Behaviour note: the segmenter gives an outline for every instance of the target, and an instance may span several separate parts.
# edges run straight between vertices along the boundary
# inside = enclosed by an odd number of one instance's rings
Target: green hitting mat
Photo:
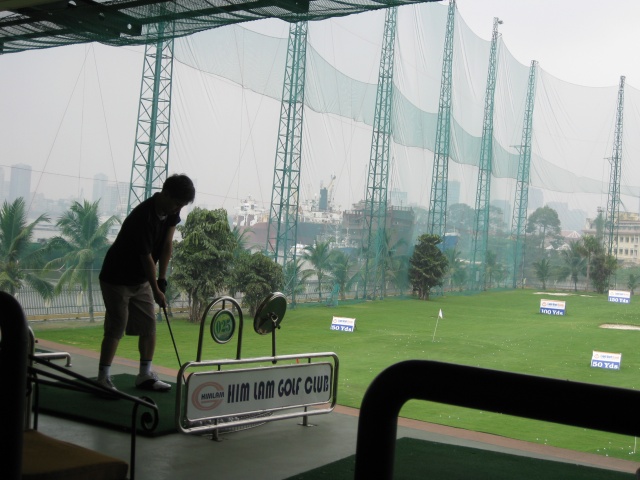
[[[129,401],[103,398],[92,394],[44,385],[40,385],[39,412],[127,432],[131,430],[132,414],[134,403]],[[140,420],[141,415],[149,409],[142,407],[138,408],[137,431],[139,435],[148,436],[159,436],[177,432],[175,421],[176,388],[173,382],[171,391],[165,393],[140,390],[135,387],[135,375],[125,374],[119,374],[112,377],[113,384],[122,392],[137,397],[147,397],[152,399],[158,407],[159,417],[159,423],[154,431],[148,432],[141,427]]]
[[[579,480],[632,480],[636,478],[634,474],[617,472],[567,463],[543,460],[478,449],[407,438],[397,440],[394,467],[394,480],[410,479],[441,480]],[[286,480],[353,480],[355,470],[355,455],[346,458],[289,478]]]

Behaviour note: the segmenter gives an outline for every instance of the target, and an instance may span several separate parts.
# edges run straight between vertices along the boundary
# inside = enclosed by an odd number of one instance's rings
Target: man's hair
[[[173,199],[188,203],[192,203],[195,198],[195,188],[190,178],[183,174],[173,174],[163,183],[162,191],[168,194]]]

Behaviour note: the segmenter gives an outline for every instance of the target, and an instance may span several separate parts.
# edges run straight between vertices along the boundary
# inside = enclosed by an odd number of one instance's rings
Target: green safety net
[[[565,238],[553,243],[556,249],[575,240],[574,232],[595,232],[594,220],[601,210],[606,216],[619,86],[589,87],[569,83],[546,72],[543,64],[536,66],[536,86],[533,116],[528,214],[545,204],[557,211]],[[341,202],[343,209],[364,198],[366,173],[375,107],[378,65],[382,42],[383,16],[371,12],[369,20],[350,25],[349,41],[340,37],[340,30],[334,25],[329,34],[337,37],[327,45],[330,27],[312,26],[308,38],[305,90],[306,107],[305,128],[303,166],[308,178],[328,177],[326,171],[334,171],[342,181],[336,188],[352,188],[350,201]],[[392,173],[390,202],[413,206],[417,215],[413,238],[427,230],[426,213],[430,198],[447,9],[446,3],[400,7],[398,16],[392,118]],[[456,12],[452,84],[452,103],[447,232],[460,235],[458,245],[462,259],[472,259],[473,210],[476,200],[490,43],[473,32]],[[513,242],[508,240],[515,227],[516,182],[531,61],[516,59],[508,49],[508,39],[499,38],[494,117],[492,172],[490,190],[489,249],[495,253],[507,272],[513,265]],[[287,36],[271,36],[238,25],[180,39],[175,46],[175,59],[205,76],[222,77],[258,94],[280,101],[286,60]],[[637,216],[640,196],[640,165],[636,160],[640,151],[640,90],[626,84],[624,95],[624,120],[620,190],[620,212]],[[639,262],[636,234],[631,234],[619,259],[633,263]],[[357,171],[353,166],[353,145],[360,145]],[[454,204],[463,204],[469,207],[450,210]],[[351,53],[349,62],[339,59]],[[501,278],[510,283],[511,273]],[[361,28],[367,25],[368,35]]]
[[[581,230],[587,217],[594,217],[598,207],[605,208],[609,186],[609,162],[612,152],[618,86],[588,87],[568,83],[550,74],[541,65],[536,68],[537,81],[534,110],[529,210],[551,202],[561,212],[566,229]],[[427,206],[430,192],[447,9],[445,4],[427,4],[399,9],[392,121],[395,187],[407,192],[410,203]],[[175,59],[199,71],[229,79],[247,89],[280,101],[286,56],[287,38],[269,36],[237,25],[180,39],[175,46]],[[471,31],[458,14],[455,27],[452,113],[449,180],[460,185],[467,195],[453,199],[474,206],[477,171],[479,161],[490,43]],[[379,35],[378,44],[370,45],[371,34],[364,39],[354,32],[350,40],[362,41],[362,46],[349,45],[348,52],[361,50],[375,59],[367,63],[369,79],[360,79],[354,66],[345,61],[349,73],[328,58],[339,48],[342,54],[348,49],[335,40],[330,49],[321,44],[322,53],[314,39],[325,39],[310,29],[305,86],[305,104],[316,113],[368,125],[373,125],[377,81],[375,64],[380,54],[383,20],[380,14],[375,21],[362,22]],[[508,39],[500,38],[498,49],[498,64],[495,100],[493,152],[491,200],[503,207],[505,229],[511,229],[511,211],[508,204],[513,205],[530,64],[523,64],[508,51]],[[640,152],[640,138],[637,134],[640,123],[640,91],[627,84],[625,91],[625,109],[621,189],[622,207],[637,213],[640,194],[640,164],[634,160]],[[310,132],[306,139],[309,152],[319,152],[323,142]],[[307,160],[305,168],[312,168]]]
[[[10,0],[3,2],[2,9],[16,8],[0,12],[0,51],[4,53],[90,42],[98,42],[115,46],[143,44],[186,35],[226,25],[268,18],[276,18],[291,22],[307,20],[319,20],[389,7],[415,3],[416,0],[236,0],[73,0]]]
[[[106,212],[116,212],[127,200],[144,53],[141,47],[114,48],[95,43],[0,57],[2,108],[13,113],[0,120],[0,156],[5,159],[5,179],[13,163],[30,163],[33,169],[31,212],[58,214],[49,198],[58,198],[49,188],[97,199],[102,184],[111,194],[102,196],[102,206],[115,205]],[[269,212],[290,24],[277,18],[207,30],[175,40],[171,114],[170,171],[192,174],[197,180],[196,206],[227,209],[231,218],[248,197],[264,212]],[[338,211],[350,210],[365,198],[385,12],[381,10],[309,23],[305,86],[305,103],[299,197],[302,204],[317,197],[322,187],[328,187],[331,204]],[[545,204],[557,211],[564,232],[588,230],[599,211],[607,208],[620,75],[626,72],[611,72],[611,86],[591,87],[570,83],[547,72],[543,61],[538,65],[532,129],[532,148],[528,214]],[[429,207],[448,4],[432,2],[399,7],[395,56],[389,201],[395,206],[412,208],[416,214],[412,240],[427,229],[426,212]],[[490,45],[491,24],[482,38],[456,13],[454,40],[447,232],[459,234],[460,257],[468,262],[472,258],[471,245]],[[519,155],[531,59],[515,58],[509,49],[509,37],[499,37],[494,114],[493,151],[488,248],[508,270],[512,265],[513,216]],[[624,121],[620,186],[620,213],[638,217],[640,188],[640,90],[627,82],[624,91]],[[637,233],[625,235],[624,260],[637,261],[640,242]],[[335,236],[355,245],[360,239],[354,230],[335,228]],[[28,96],[15,95],[25,82],[30,86]],[[536,259],[527,252],[527,266]]]

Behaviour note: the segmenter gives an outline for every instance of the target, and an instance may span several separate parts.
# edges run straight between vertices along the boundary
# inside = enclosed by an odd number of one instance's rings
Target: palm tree
[[[561,251],[560,255],[563,263],[559,270],[559,279],[563,280],[570,277],[574,284],[574,291],[577,291],[577,284],[579,275],[584,274],[586,269],[586,259],[582,256],[579,242],[575,241],[570,243],[570,248],[566,250]]]
[[[503,268],[501,264],[498,261],[496,252],[491,251],[486,251],[485,268],[485,282],[488,278],[488,288],[491,289],[492,287],[493,277],[500,274]],[[487,284],[485,283],[485,291],[487,288]]]
[[[94,322],[93,288],[94,270],[102,260],[109,246],[107,235],[112,226],[120,220],[114,215],[101,224],[98,213],[99,201],[92,203],[85,200],[82,204],[74,201],[69,210],[62,215],[57,224],[62,234],[51,239],[50,248],[62,252],[62,256],[50,261],[45,268],[63,268],[64,270],[55,288],[55,293],[59,294],[65,286],[73,287],[79,284],[87,297],[89,308],[90,321]]]
[[[12,203],[4,202],[0,212],[0,288],[14,296],[20,288],[26,284],[31,287],[46,299],[51,297],[53,293],[53,287],[50,283],[31,271],[41,265],[45,249],[42,245],[33,250],[32,245],[33,229],[41,222],[49,222],[49,218],[43,214],[31,223],[27,224],[24,199],[18,198]]]
[[[293,304],[295,304],[295,298],[299,295],[304,293],[306,287],[305,283],[313,273],[311,270],[303,270],[303,258],[296,257],[295,262],[290,261],[284,266],[283,271],[285,282],[289,281],[290,285],[285,285],[285,289],[289,289],[285,293],[293,299]],[[295,285],[292,289],[291,285]]]
[[[249,228],[243,229],[237,225],[231,230],[231,234],[233,243],[233,252],[234,258],[240,257],[240,254],[248,250],[248,235],[253,231]]]
[[[334,281],[340,287],[340,300],[346,300],[346,290],[351,288],[359,276],[359,272],[354,272],[353,268],[356,264],[354,257],[339,250],[333,250],[330,255],[330,268]]]
[[[546,283],[551,276],[551,265],[548,259],[544,258],[539,261],[533,264],[535,274],[538,280],[542,282],[542,289],[546,291]]]
[[[582,238],[581,253],[585,256],[587,261],[586,266],[586,290],[589,290],[590,271],[593,255],[599,253],[602,249],[602,245],[594,235],[586,235]]]
[[[305,251],[302,258],[307,261],[312,265],[312,269],[306,270],[315,273],[318,283],[319,301],[322,301],[322,287],[330,268],[330,241],[318,242],[314,245],[305,247]]]

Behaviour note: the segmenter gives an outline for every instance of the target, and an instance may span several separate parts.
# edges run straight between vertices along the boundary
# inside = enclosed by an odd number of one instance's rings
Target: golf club
[[[182,363],[180,359],[178,351],[174,337],[170,323],[168,315],[167,316],[166,306],[162,306],[162,307],[164,314],[169,330],[170,334],[173,344],[177,359],[179,364],[179,368],[183,367],[182,366]]]

